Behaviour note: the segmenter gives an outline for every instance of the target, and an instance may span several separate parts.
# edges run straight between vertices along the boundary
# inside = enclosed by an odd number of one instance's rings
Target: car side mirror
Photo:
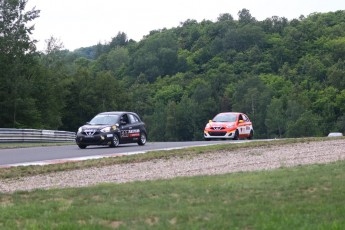
[[[243,123],[244,121],[243,120],[239,120],[239,123]]]
[[[212,120],[209,120],[209,123],[212,123]]]

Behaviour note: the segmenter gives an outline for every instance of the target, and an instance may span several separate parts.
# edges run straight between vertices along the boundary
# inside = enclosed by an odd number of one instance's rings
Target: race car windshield
[[[96,115],[89,123],[89,124],[94,125],[115,125],[118,120],[119,116],[117,115]]]
[[[235,122],[237,117],[236,114],[220,114],[215,117],[213,119],[214,122]]]

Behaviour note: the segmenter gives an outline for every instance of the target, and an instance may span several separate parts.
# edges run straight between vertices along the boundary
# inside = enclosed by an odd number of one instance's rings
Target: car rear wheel
[[[145,133],[142,132],[140,135],[140,137],[138,141],[138,145],[145,145],[147,141],[147,137]]]
[[[111,139],[111,144],[108,146],[113,147],[117,147],[119,145],[120,141],[119,140],[119,136],[116,134],[114,134],[112,140]]]
[[[237,129],[234,135],[233,140],[238,140],[239,138],[239,132]]]
[[[78,146],[80,149],[84,149],[88,146],[86,145],[78,144]]]

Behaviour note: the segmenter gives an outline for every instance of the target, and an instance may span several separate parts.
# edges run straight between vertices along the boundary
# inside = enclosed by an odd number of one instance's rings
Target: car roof
[[[110,111],[108,112],[104,112],[97,114],[100,115],[121,115],[127,113],[129,113],[137,115],[137,114],[133,112],[121,111]]]
[[[244,114],[245,113],[237,112],[222,112],[218,114],[236,114],[236,115],[240,114]]]

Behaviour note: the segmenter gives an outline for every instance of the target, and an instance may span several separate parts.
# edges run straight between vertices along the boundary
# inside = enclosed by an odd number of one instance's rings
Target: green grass
[[[166,159],[172,157],[191,157],[198,154],[203,154],[215,151],[230,151],[228,152],[236,151],[242,148],[262,147],[263,146],[268,147],[272,146],[299,143],[303,143],[317,141],[328,141],[334,139],[344,139],[345,137],[336,138],[320,137],[315,138],[286,139],[271,141],[264,141],[241,143],[231,144],[227,143],[209,146],[199,147],[193,147],[184,149],[164,151],[154,151],[143,154],[132,155],[119,157],[105,158],[92,160],[88,160],[76,162],[70,162],[59,164],[40,166],[23,166],[7,168],[0,168],[0,179],[9,178],[19,178],[24,176],[44,174],[54,172],[78,169],[93,167],[100,167],[108,165],[128,163],[141,162],[156,159]],[[40,146],[40,144],[36,144],[36,146]],[[13,149],[16,146],[12,145]]]
[[[30,192],[18,192],[11,194],[0,194],[0,229],[149,229],[314,229],[345,229],[345,161],[330,164],[303,166],[266,171],[247,173],[236,173],[217,176],[203,176],[121,184],[103,184],[91,187],[47,190],[38,190]]]

